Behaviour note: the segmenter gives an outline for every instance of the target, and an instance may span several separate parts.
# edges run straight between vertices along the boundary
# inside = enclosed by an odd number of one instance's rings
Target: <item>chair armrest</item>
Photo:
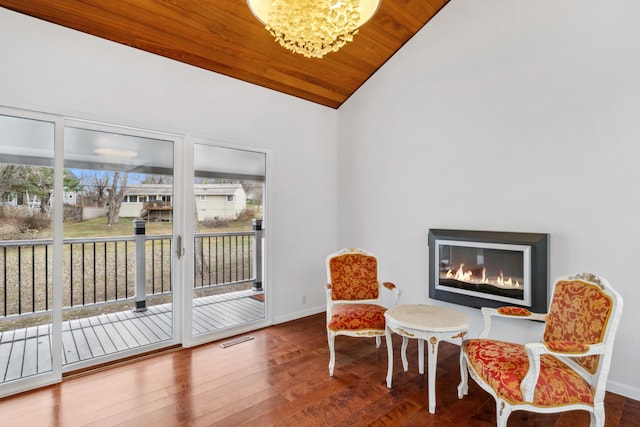
[[[397,306],[399,303],[399,297],[402,292],[402,290],[397,287],[394,283],[390,282],[382,282],[382,288],[384,288],[392,292],[395,298],[395,304],[393,305]]]
[[[547,350],[553,354],[570,356],[573,355],[578,355],[583,356],[589,352],[591,346],[588,344],[572,341],[548,341],[544,343]]]
[[[383,286],[388,289],[391,290],[397,289],[396,285],[394,283],[390,282],[383,282]]]
[[[502,307],[496,308],[496,312],[500,315],[506,316],[525,317],[530,317],[533,313],[527,309],[521,307],[509,306]]]
[[[478,338],[486,338],[489,336],[491,325],[491,317],[497,317],[522,320],[529,320],[546,321],[546,314],[533,313],[523,308],[517,307],[507,307],[495,308],[481,307],[481,313],[483,317],[484,327]]]
[[[554,356],[570,358],[581,357],[596,355],[603,355],[606,351],[606,345],[603,343],[587,344],[563,341],[550,341],[552,342],[540,343],[544,347],[544,351],[540,350],[540,354],[549,354]]]
[[[606,349],[606,345],[602,343],[592,344],[590,345],[576,342],[560,341],[552,341],[544,343],[531,343],[525,344],[525,348],[529,361],[529,369],[521,383],[521,390],[525,402],[532,402],[535,389],[540,373],[540,355],[547,354],[562,357],[581,357],[593,355],[604,354]]]
[[[331,284],[326,284],[326,302],[327,306],[326,311],[327,324],[330,322],[332,314],[333,303],[332,296],[332,289]]]

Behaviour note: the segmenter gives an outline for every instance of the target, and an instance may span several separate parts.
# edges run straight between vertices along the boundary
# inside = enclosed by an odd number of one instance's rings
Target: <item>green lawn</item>
[[[99,217],[90,220],[64,224],[64,232],[65,238],[96,237],[130,236],[134,234],[133,222],[135,218],[120,218],[118,224],[114,226],[108,226],[106,217]],[[243,231],[250,231],[252,228],[251,220],[235,220],[219,224],[214,227],[208,227],[204,224],[199,224],[200,232],[220,232]],[[146,234],[151,235],[172,234],[172,222],[146,222]]]

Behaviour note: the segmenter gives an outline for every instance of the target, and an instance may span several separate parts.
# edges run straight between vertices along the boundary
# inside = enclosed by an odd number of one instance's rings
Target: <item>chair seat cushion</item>
[[[525,348],[519,344],[487,339],[471,339],[463,342],[462,351],[466,352],[470,366],[481,379],[494,390],[497,395],[511,404],[524,403],[520,387],[520,383],[528,371],[529,363]],[[550,355],[541,355],[541,371],[534,395],[533,405],[544,407],[554,407],[579,403],[593,405],[593,397],[588,383],[569,367],[558,359]]]
[[[331,319],[326,327],[334,332],[348,330],[348,331],[369,330],[375,330],[384,331],[385,327],[385,321],[384,314],[387,308],[374,304],[340,304],[333,307]]]

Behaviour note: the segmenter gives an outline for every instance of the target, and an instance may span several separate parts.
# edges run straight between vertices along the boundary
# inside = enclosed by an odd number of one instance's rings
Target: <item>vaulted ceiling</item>
[[[172,59],[336,109],[443,7],[449,0],[384,0],[375,16],[360,29],[354,40],[337,52],[331,53],[320,59],[304,57],[290,52],[276,43],[260,22],[254,17],[244,0],[0,0],[0,6],[66,27]]]

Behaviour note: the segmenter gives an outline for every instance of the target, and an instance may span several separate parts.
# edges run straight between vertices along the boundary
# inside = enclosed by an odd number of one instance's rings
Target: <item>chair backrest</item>
[[[327,278],[328,282],[331,286],[331,294],[332,300],[360,300],[377,299],[379,295],[378,268],[377,257],[361,249],[343,249],[327,257]]]
[[[606,343],[609,354],[612,350],[613,340],[622,309],[622,299],[618,293],[610,287],[609,283],[605,279],[589,274],[560,277],[556,282],[553,293],[548,314],[543,338],[545,342],[554,341],[563,341],[587,344]],[[595,375],[602,362],[602,356],[597,355],[572,359],[591,375]],[[611,359],[608,354],[606,370]]]

